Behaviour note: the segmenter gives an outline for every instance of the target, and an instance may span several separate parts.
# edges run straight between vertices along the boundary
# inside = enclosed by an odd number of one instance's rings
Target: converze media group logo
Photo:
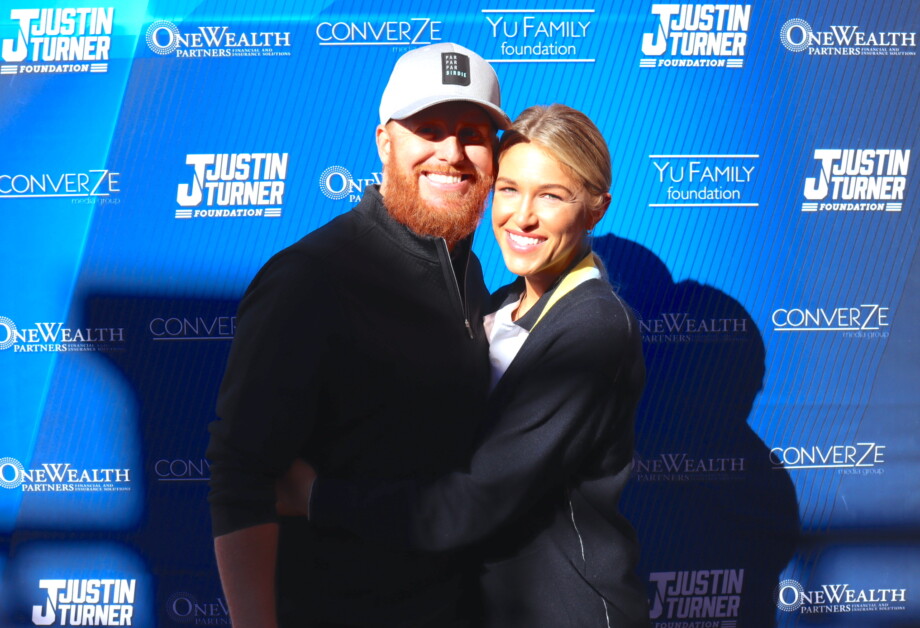
[[[175,210],[175,219],[256,217],[277,218],[282,214],[288,165],[288,153],[223,153],[219,154],[188,154],[185,163],[193,168],[193,179],[191,183],[182,183],[178,185],[176,200],[180,208]]]
[[[422,46],[442,41],[443,22],[426,17],[404,17],[398,20],[360,21],[323,21],[318,23],[315,29],[315,35],[320,46]]]
[[[901,611],[906,610],[907,588],[880,588],[858,589],[852,588],[850,584],[839,583],[835,584],[824,584],[818,589],[808,591],[796,580],[788,579],[780,582],[773,594],[778,609],[784,612],[797,612],[803,615],[831,614],[861,612]]]
[[[21,329],[8,317],[0,316],[0,351],[12,348],[15,353],[51,353],[101,351],[115,351],[124,349],[124,328],[66,328],[62,322],[37,322],[34,327]]]
[[[771,318],[774,331],[791,333],[802,332],[841,333],[850,338],[887,338],[890,333],[886,330],[890,325],[890,308],[874,304],[861,304],[857,307],[853,306],[830,308],[779,308],[773,311]]]
[[[847,445],[773,447],[768,454],[773,470],[810,470],[833,469],[844,475],[880,475],[884,473],[882,466],[885,462],[885,454],[886,446],[873,442],[860,442]]]
[[[259,31],[235,32],[227,26],[198,26],[194,29],[184,33],[172,22],[164,20],[157,20],[149,25],[146,32],[146,41],[149,49],[157,55],[185,58],[291,56],[291,33],[287,31]]]
[[[649,573],[649,580],[653,587],[650,612],[650,619],[663,621],[680,620],[680,623],[664,623],[655,625],[670,626],[705,626],[715,628],[737,628],[744,577],[744,569],[717,569],[709,570],[655,572]]]
[[[148,324],[148,330],[152,339],[156,341],[190,341],[213,340],[232,340],[235,334],[236,322],[236,316],[228,316],[196,317],[178,316],[163,316],[152,318]]]
[[[162,458],[155,461],[153,465],[154,475],[158,482],[207,482],[210,478],[210,463],[205,457],[197,460],[185,459],[166,459]]]
[[[830,55],[858,56],[863,55],[886,56],[915,56],[917,44],[916,32],[894,32],[882,31],[865,33],[856,25],[831,25],[827,31],[816,31],[807,20],[792,18],[784,23],[780,30],[780,41],[787,50],[796,53],[807,51],[809,55],[825,56]]]
[[[50,174],[52,173],[30,174],[21,173],[11,174],[0,174],[0,199],[51,198],[71,198],[73,203],[95,203],[97,198],[102,203],[119,203],[113,196],[120,192],[120,173],[104,169],[92,169],[90,170]]]
[[[23,492],[59,492],[63,493],[78,492],[106,492],[129,491],[131,479],[130,469],[112,468],[104,468],[82,469],[74,467],[69,463],[42,463],[38,468],[26,469],[19,460],[9,457],[0,458],[0,487],[11,490],[21,488]]]
[[[651,13],[657,17],[657,28],[655,32],[643,34],[641,48],[644,57],[640,61],[641,68],[669,67],[713,67],[742,68],[744,62],[751,19],[751,5],[729,4],[652,4]]]
[[[9,19],[16,23],[18,32],[15,38],[2,40],[0,74],[95,73],[107,72],[111,49],[111,40],[114,18],[114,8],[23,8],[10,10]]]
[[[35,626],[134,626],[134,608],[136,597],[136,579],[124,579],[101,578],[97,579],[41,579],[37,586],[44,591],[46,596],[45,604],[33,606],[32,621]]]
[[[911,149],[815,149],[813,158],[820,163],[819,176],[805,179],[804,195],[808,202],[802,203],[802,212],[875,211],[901,212],[907,183]]]

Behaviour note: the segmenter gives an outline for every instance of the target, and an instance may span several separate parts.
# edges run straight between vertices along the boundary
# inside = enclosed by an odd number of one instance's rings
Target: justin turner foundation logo
[[[194,169],[191,183],[182,183],[178,185],[176,200],[179,206],[175,213],[176,219],[257,217],[276,218],[282,215],[288,165],[288,153],[224,153],[220,154],[188,154],[184,163]]]
[[[108,62],[111,53],[114,7],[84,7],[80,8],[20,8],[10,10],[9,17],[17,26],[17,36],[2,40],[0,74],[103,73],[108,71]]]
[[[33,606],[32,615],[32,623],[37,626],[134,626],[134,608],[136,597],[136,579],[116,579],[102,578],[98,579],[40,579],[38,585],[44,591],[47,598],[44,604]]]
[[[911,149],[815,149],[813,158],[820,164],[818,176],[805,178],[804,196],[807,201],[802,203],[802,212],[847,212],[856,211],[873,212],[878,211],[901,212],[908,181]]]
[[[654,588],[651,601],[650,618],[656,621],[656,626],[704,626],[716,628],[737,628],[744,577],[744,569],[716,569],[710,570],[655,572],[649,573],[649,580]]]
[[[711,67],[742,68],[746,54],[751,18],[752,5],[730,4],[651,4],[651,13],[657,17],[656,31],[643,33],[641,51],[644,56],[640,61],[640,67],[646,68],[667,67]]]

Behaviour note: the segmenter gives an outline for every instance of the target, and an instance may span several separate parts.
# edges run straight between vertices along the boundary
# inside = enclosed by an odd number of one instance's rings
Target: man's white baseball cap
[[[438,43],[414,49],[401,56],[396,62],[382,97],[379,111],[381,125],[392,119],[401,120],[431,106],[450,101],[467,101],[481,106],[491,117],[499,129],[508,129],[511,123],[509,118],[502,109],[499,83],[495,72],[489,63],[472,51],[453,43]]]

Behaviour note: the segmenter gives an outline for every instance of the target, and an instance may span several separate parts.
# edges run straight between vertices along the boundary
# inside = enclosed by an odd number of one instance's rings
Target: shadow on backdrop
[[[204,455],[208,441],[207,424],[215,418],[215,401],[233,336],[238,299],[183,298],[172,295],[95,293],[88,296],[83,307],[87,326],[113,326],[114,320],[125,326],[126,350],[106,355],[124,375],[137,395],[143,466],[141,490],[145,491],[145,513],[140,525],[127,539],[143,554],[157,580],[157,626],[177,623],[230,623],[216,570],[210,527],[210,514],[206,499],[210,470]]]
[[[595,239],[594,248],[607,265],[611,282],[636,311],[642,328],[647,370],[647,386],[637,417],[634,475],[621,505],[639,533],[642,549],[640,575],[647,581],[653,622],[725,618],[747,628],[774,627],[777,608],[773,596],[780,574],[794,554],[799,530],[798,504],[789,472],[771,467],[768,448],[746,422],[765,376],[765,347],[759,331],[743,305],[719,290],[688,279],[675,283],[664,263],[647,248],[609,234]]]

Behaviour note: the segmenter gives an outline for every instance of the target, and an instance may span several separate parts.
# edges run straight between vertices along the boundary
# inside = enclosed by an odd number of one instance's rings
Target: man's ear
[[[380,160],[383,165],[388,164],[391,147],[391,139],[385,124],[377,125],[375,139]]]

